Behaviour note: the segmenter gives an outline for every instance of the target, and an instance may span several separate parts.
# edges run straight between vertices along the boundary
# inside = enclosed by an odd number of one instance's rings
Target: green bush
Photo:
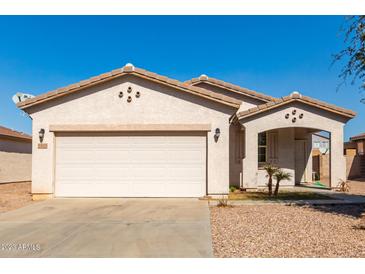
[[[230,192],[233,192],[238,189],[236,186],[230,186],[229,188]]]

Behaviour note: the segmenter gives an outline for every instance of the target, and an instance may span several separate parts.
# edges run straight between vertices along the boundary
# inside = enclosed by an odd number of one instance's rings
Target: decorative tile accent
[[[295,123],[297,120],[296,116],[297,112],[296,108],[295,110],[294,108],[291,113],[292,115],[293,116],[294,116],[291,121],[293,122],[291,123]],[[291,114],[287,113],[285,115],[285,119],[289,119],[290,115]],[[304,116],[304,114],[302,113],[300,114],[299,115],[299,119],[302,119]]]

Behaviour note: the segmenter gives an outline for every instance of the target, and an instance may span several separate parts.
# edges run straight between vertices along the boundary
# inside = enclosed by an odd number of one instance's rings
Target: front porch
[[[324,106],[317,104],[310,103],[298,93],[293,94],[274,103],[270,103],[248,110],[243,110],[237,113],[236,117],[232,122],[232,130],[240,131],[241,137],[235,140],[242,145],[237,145],[242,151],[240,155],[240,165],[239,186],[246,189],[266,187],[268,180],[263,166],[270,164],[280,168],[292,175],[290,180],[281,182],[280,186],[287,187],[313,182],[312,155],[312,142],[313,134],[320,132],[325,132],[329,141],[329,158],[327,188],[336,188],[341,181],[346,181],[345,158],[343,154],[343,126],[350,117],[345,113],[333,110],[329,105]],[[232,170],[231,175],[236,171]]]
[[[264,166],[269,164],[278,167],[291,174],[291,179],[280,183],[282,187],[313,183],[312,156],[312,138],[313,134],[322,131],[317,129],[293,127],[288,127],[259,132],[257,135],[257,155],[256,159],[257,171],[257,180],[254,187],[266,187],[267,182],[266,173],[264,169]],[[253,187],[249,183],[242,179],[242,183],[241,187],[246,188]],[[327,187],[330,187],[330,181],[328,183]]]

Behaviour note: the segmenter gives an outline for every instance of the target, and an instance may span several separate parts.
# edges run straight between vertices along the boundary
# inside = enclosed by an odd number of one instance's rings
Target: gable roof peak
[[[17,103],[17,107],[23,110],[28,108],[66,95],[103,83],[125,75],[132,75],[154,82],[161,84],[204,98],[238,109],[242,101],[222,94],[221,95],[206,89],[190,85],[149,71],[136,67],[128,62],[124,67],[113,70],[85,80],[80,81],[80,82],[56,89],[27,100]]]
[[[343,108],[306,96],[294,91],[290,95],[282,97],[271,102],[266,103],[249,109],[239,111],[235,114],[238,119],[245,118],[273,109],[277,108],[281,106],[286,105],[292,102],[300,102],[321,109],[346,117],[351,119],[351,118],[355,117],[356,113],[350,110]]]

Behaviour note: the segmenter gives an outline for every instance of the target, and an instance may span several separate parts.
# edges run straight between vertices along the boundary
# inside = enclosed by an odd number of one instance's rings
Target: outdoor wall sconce
[[[135,96],[137,97],[135,98],[139,98],[140,97],[140,93],[141,92],[137,91]]]
[[[132,88],[130,87],[128,87],[127,92],[130,93],[132,92]]]
[[[122,98],[123,96],[123,92],[121,90],[119,93],[119,98]]]
[[[289,118],[289,114],[288,112],[285,116],[285,119],[288,119]]]
[[[215,130],[214,138],[216,142],[217,142],[220,136],[220,130],[221,129],[217,128]]]
[[[127,102],[130,103],[132,101],[132,97],[130,96],[128,96]]]
[[[38,133],[39,133],[39,137],[40,143],[42,143],[44,138],[45,130],[42,128],[41,128]]]
[[[299,116],[300,119],[302,119],[304,115],[302,112]]]

